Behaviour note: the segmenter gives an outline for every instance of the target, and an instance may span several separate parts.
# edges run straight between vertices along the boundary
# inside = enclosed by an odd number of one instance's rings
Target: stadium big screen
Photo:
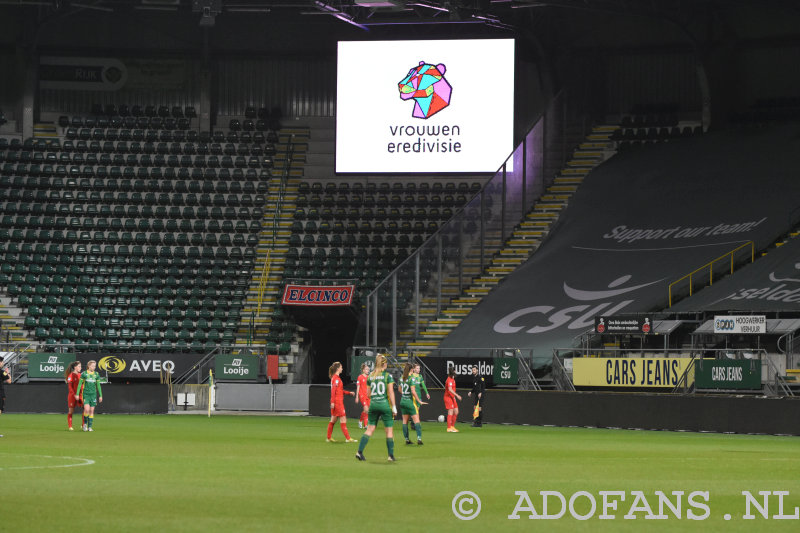
[[[514,68],[514,39],[495,40],[342,41],[338,44],[336,143],[336,173],[415,173],[496,172],[513,148]]]

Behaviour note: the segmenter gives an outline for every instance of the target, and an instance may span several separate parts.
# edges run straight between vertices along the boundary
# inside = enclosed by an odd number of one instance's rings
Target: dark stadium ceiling
[[[517,29],[520,21],[529,21],[535,14],[558,10],[578,10],[586,12],[654,17],[678,20],[697,14],[744,7],[755,8],[778,8],[799,12],[800,4],[797,0],[0,0],[0,7],[36,8],[45,15],[64,13],[75,14],[85,11],[124,13],[131,10],[172,13],[185,13],[198,18],[200,26],[213,27],[217,17],[227,13],[264,14],[285,14],[326,17],[367,30],[371,27],[406,25],[435,25],[439,24],[460,25],[474,24],[510,31]]]

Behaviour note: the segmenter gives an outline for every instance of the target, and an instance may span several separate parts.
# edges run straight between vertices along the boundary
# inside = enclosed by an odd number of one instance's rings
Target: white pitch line
[[[95,464],[95,461],[90,459],[65,456],[33,455],[35,454],[2,454],[5,455],[13,455],[25,457],[38,457],[50,459],[56,458],[57,459],[66,459],[78,461],[82,461],[77,463],[60,465],[40,466],[22,466],[0,467],[0,471],[5,470],[17,470],[36,469],[59,468],[66,468],[84,466]]]

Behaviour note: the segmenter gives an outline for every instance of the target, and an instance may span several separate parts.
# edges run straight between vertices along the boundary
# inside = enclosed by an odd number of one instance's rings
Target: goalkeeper
[[[485,382],[483,377],[479,375],[478,366],[474,365],[472,368],[473,384],[473,389],[467,394],[473,398],[474,406],[472,427],[482,427],[482,416],[485,405]]]

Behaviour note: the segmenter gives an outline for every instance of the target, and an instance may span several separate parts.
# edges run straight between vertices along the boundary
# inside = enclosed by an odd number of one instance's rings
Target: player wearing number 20
[[[361,461],[365,460],[363,452],[377,425],[379,419],[384,421],[387,448],[389,461],[394,462],[393,418],[397,413],[394,390],[394,378],[386,371],[387,365],[387,360],[385,356],[379,354],[376,358],[374,369],[369,376],[367,382],[370,392],[370,405],[368,415],[368,425],[364,435],[360,438],[359,448],[356,454],[356,458]]]

